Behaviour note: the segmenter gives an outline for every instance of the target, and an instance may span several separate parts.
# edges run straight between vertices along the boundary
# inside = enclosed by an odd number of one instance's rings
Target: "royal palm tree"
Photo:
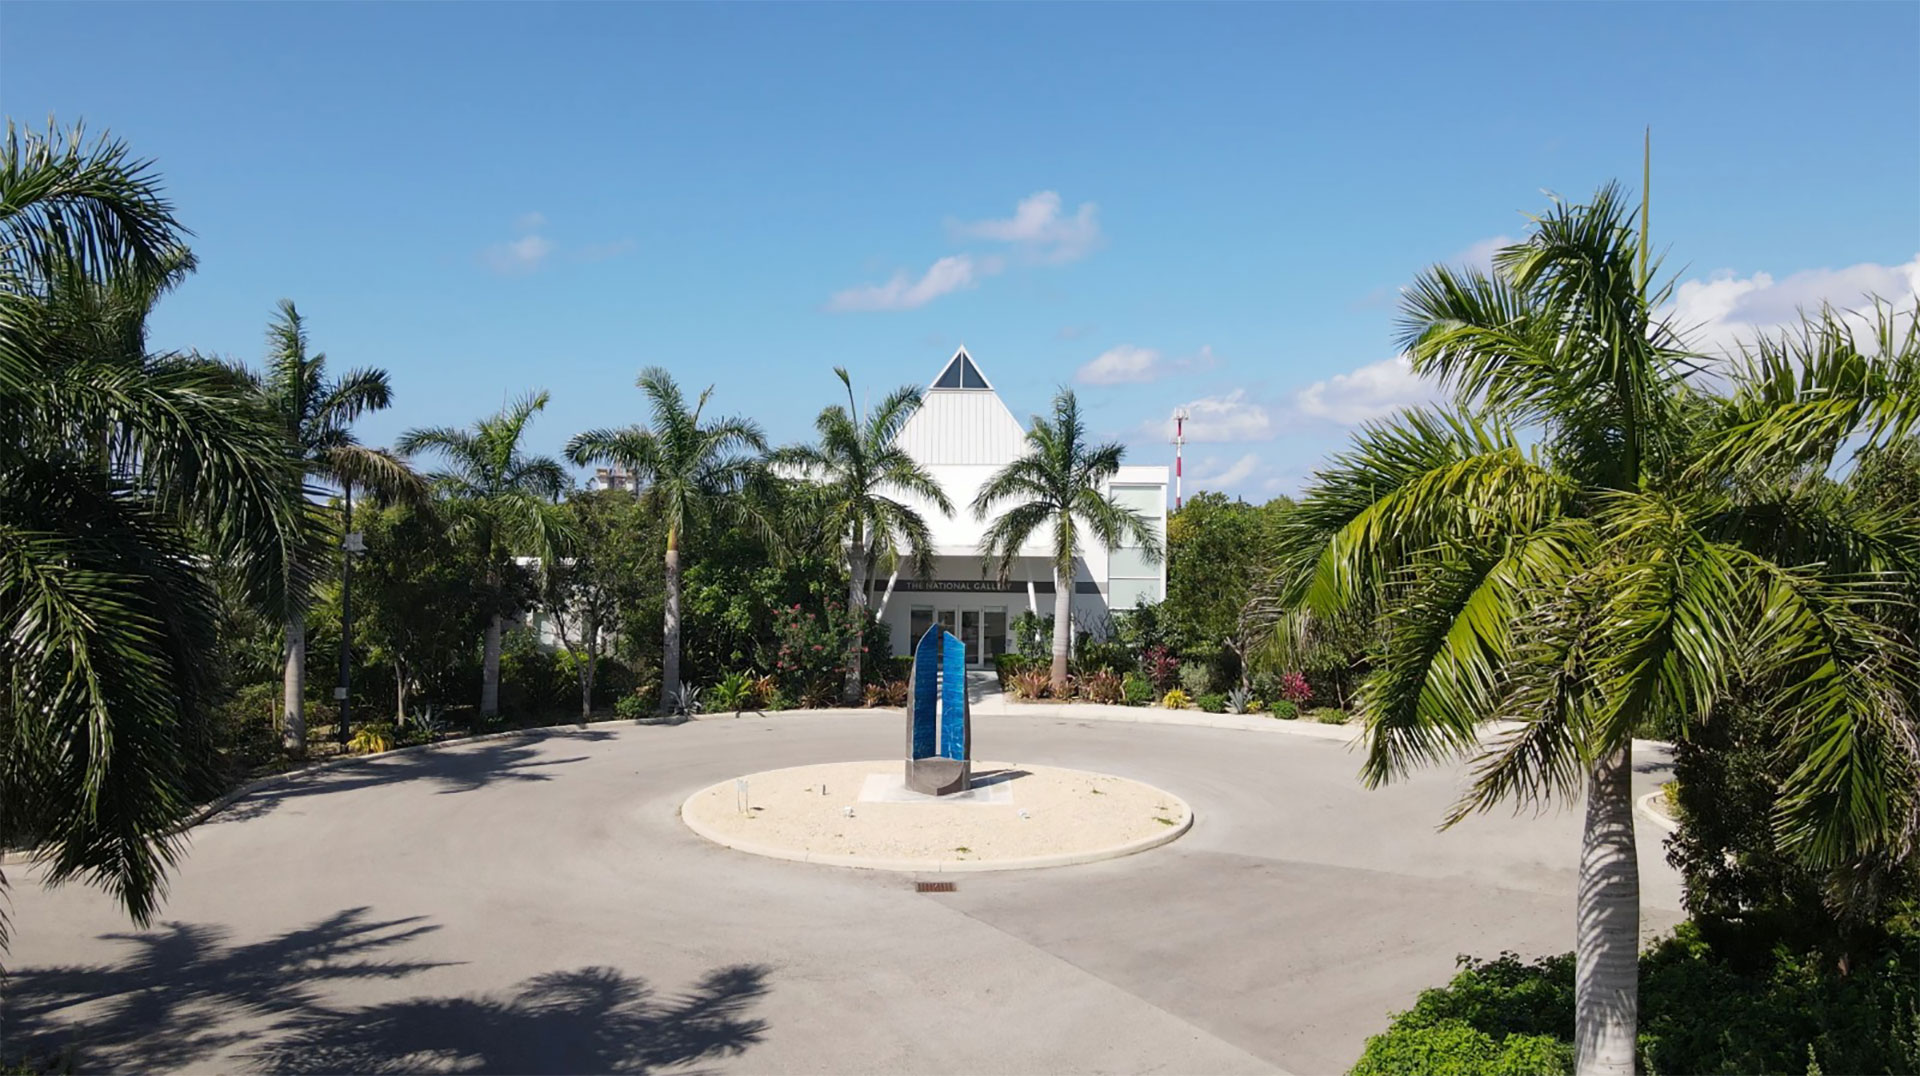
[[[701,525],[717,517],[738,517],[746,508],[742,497],[762,472],[761,457],[767,445],[758,424],[739,417],[718,418],[702,424],[702,415],[714,389],[707,387],[690,410],[679,387],[665,369],[651,366],[642,372],[636,382],[647,398],[652,423],[616,429],[596,429],[577,434],[567,445],[566,454],[577,466],[599,462],[616,464],[630,474],[638,493],[665,525],[664,579],[665,597],[662,663],[662,710],[673,709],[680,690],[682,543]]]
[[[1363,779],[1376,786],[1425,761],[1475,757],[1474,780],[1447,823],[1505,801],[1534,806],[1586,797],[1576,896],[1576,1054],[1581,1073],[1632,1073],[1635,1067],[1639,895],[1631,787],[1632,737],[1646,731],[1684,737],[1735,689],[1764,699],[1802,763],[1784,793],[1778,830],[1809,862],[1830,865],[1910,839],[1914,662],[1910,643],[1878,622],[1894,578],[1912,571],[1916,538],[1900,518],[1832,494],[1838,453],[1905,433],[1920,407],[1920,350],[1883,310],[1879,347],[1861,346],[1843,318],[1828,312],[1728,368],[1736,390],[1729,399],[1694,386],[1702,362],[1659,314],[1669,292],[1654,285],[1644,226],[1615,185],[1583,205],[1555,204],[1525,241],[1497,253],[1492,273],[1436,267],[1420,276],[1402,299],[1402,340],[1414,369],[1452,392],[1453,406],[1370,425],[1319,474],[1286,526],[1286,602],[1314,616],[1376,615],[1381,649],[1356,701],[1367,735]]]
[[[572,482],[562,465],[551,457],[526,455],[521,445],[529,422],[550,401],[548,392],[527,394],[467,429],[444,427],[410,429],[400,437],[395,447],[406,458],[426,452],[438,456],[443,468],[426,475],[448,518],[482,551],[489,575],[483,582],[490,595],[491,609],[485,634],[480,709],[482,717],[498,715],[501,641],[504,619],[522,600],[513,589],[513,556],[531,556],[547,561],[564,554],[572,532],[558,499]]]
[[[358,368],[337,379],[327,378],[325,354],[308,355],[308,338],[300,315],[291,300],[282,300],[268,331],[269,352],[259,388],[270,410],[280,419],[287,444],[299,462],[304,477],[345,489],[357,485],[384,496],[425,499],[425,485],[406,464],[384,451],[360,445],[350,426],[364,412],[385,409],[392,398],[386,371]],[[283,748],[296,754],[304,753],[306,745],[305,709],[306,617],[312,594],[297,590],[285,611]],[[318,534],[326,534],[332,526],[316,503],[307,517]]]
[[[916,574],[931,575],[933,558],[932,536],[924,518],[913,507],[894,498],[902,494],[920,497],[950,516],[953,506],[936,480],[894,440],[922,403],[922,390],[910,385],[895,390],[863,418],[855,404],[849,375],[843,367],[834,368],[848,395],[847,407],[828,406],[816,417],[817,444],[786,447],[773,453],[770,459],[807,479],[805,494],[816,517],[825,521],[829,532],[845,540],[850,575],[848,608],[855,626],[847,657],[843,701],[852,706],[860,701],[869,569],[877,557],[896,562],[903,547]]]
[[[49,882],[81,878],[110,891],[139,924],[150,920],[180,846],[179,827],[193,807],[215,791],[209,742],[218,580],[230,579],[250,605],[263,612],[283,608],[288,591],[302,586],[299,478],[244,374],[219,362],[146,350],[145,318],[154,301],[191,268],[185,236],[149,162],[133,159],[122,142],[86,139],[79,128],[24,132],[10,126],[0,149],[0,805],[0,843],[38,846]]]
[[[1003,509],[979,540],[981,555],[995,563],[1001,581],[1006,582],[1023,545],[1049,529],[1050,559],[1055,582],[1051,677],[1053,693],[1064,697],[1067,684],[1075,561],[1082,553],[1081,528],[1110,550],[1131,539],[1150,563],[1158,563],[1162,555],[1161,536],[1142,514],[1119,503],[1105,490],[1121,465],[1126,448],[1117,442],[1091,444],[1073,392],[1064,388],[1055,395],[1051,417],[1034,416],[1025,436],[1027,452],[991,475],[970,506],[977,519],[984,520],[997,508]]]

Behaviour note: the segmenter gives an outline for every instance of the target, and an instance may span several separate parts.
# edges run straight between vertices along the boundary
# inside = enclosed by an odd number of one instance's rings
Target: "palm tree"
[[[535,556],[547,562],[565,552],[571,529],[557,500],[572,482],[560,462],[546,456],[525,456],[521,445],[528,423],[550,400],[545,391],[526,395],[467,429],[444,427],[408,429],[395,445],[406,458],[425,452],[437,455],[445,467],[426,476],[451,520],[482,551],[489,575],[484,581],[492,606],[485,634],[480,712],[484,718],[497,715],[501,640],[504,618],[518,603],[510,588],[513,555]]]
[[[144,319],[155,300],[192,268],[180,227],[149,163],[131,158],[124,144],[104,138],[88,143],[79,127],[24,133],[10,125],[0,149],[0,670],[0,842],[38,847],[50,882],[82,878],[111,892],[137,923],[148,922],[163,893],[165,872],[180,851],[179,827],[193,807],[215,791],[208,740],[218,601],[215,582],[228,579],[255,610],[279,610],[289,590],[303,586],[299,480],[242,372],[192,355],[148,353]]]
[[[1498,253],[1493,273],[1434,267],[1410,286],[1402,305],[1403,341],[1415,370],[1454,392],[1452,408],[1413,412],[1368,427],[1322,471],[1286,526],[1286,601],[1311,616],[1376,615],[1380,650],[1356,701],[1368,737],[1363,779],[1376,786],[1420,763],[1464,755],[1476,758],[1474,781],[1446,823],[1499,803],[1587,799],[1576,895],[1576,1067],[1584,1073],[1635,1071],[1639,897],[1631,789],[1632,737],[1644,731],[1683,737],[1736,689],[1765,699],[1801,760],[1776,822],[1786,841],[1812,862],[1831,865],[1908,840],[1913,822],[1896,807],[1913,781],[1911,644],[1879,623],[1894,577],[1913,578],[1915,538],[1904,521],[1831,492],[1842,446],[1873,445],[1909,430],[1919,408],[1920,347],[1883,310],[1880,353],[1858,347],[1844,319],[1828,312],[1729,370],[1736,392],[1720,399],[1694,386],[1701,361],[1657,314],[1669,294],[1651,283],[1643,201],[1638,229],[1619,188],[1608,185],[1587,205],[1555,204],[1525,241]]]
[[[759,457],[766,449],[765,437],[756,422],[738,417],[719,418],[702,425],[702,415],[714,389],[707,387],[690,410],[678,385],[664,368],[648,367],[635,382],[648,399],[652,425],[584,431],[570,440],[565,453],[576,466],[605,461],[624,468],[665,526],[664,580],[665,594],[661,687],[663,711],[672,709],[679,694],[681,635],[681,543],[700,524],[719,516],[738,515],[744,507],[741,497],[763,471]]]
[[[860,700],[869,569],[877,553],[892,560],[904,543],[916,573],[925,578],[932,570],[932,536],[917,510],[887,494],[908,494],[923,498],[950,516],[953,506],[936,480],[913,458],[894,443],[899,432],[922,404],[922,390],[911,385],[898,388],[862,419],[854,400],[849,376],[843,367],[833,369],[847,391],[848,405],[823,408],[816,420],[818,444],[789,446],[772,453],[771,461],[791,468],[808,480],[807,497],[830,533],[845,539],[850,574],[848,607],[855,627],[847,659],[843,700],[851,706]]]
[[[1162,557],[1161,537],[1145,517],[1115,500],[1104,490],[1120,467],[1126,448],[1117,442],[1091,445],[1073,391],[1063,388],[1054,397],[1052,417],[1034,416],[1025,437],[1029,451],[990,476],[971,505],[975,518],[983,520],[998,506],[1008,505],[980,538],[981,555],[995,562],[1000,579],[1006,582],[1022,547],[1045,529],[1051,528],[1051,561],[1055,582],[1051,683],[1055,695],[1064,695],[1067,683],[1075,560],[1082,553],[1081,527],[1109,550],[1131,538],[1151,564]]]
[[[269,355],[259,388],[273,414],[279,417],[288,445],[299,463],[303,476],[348,489],[357,484],[384,495],[424,500],[425,486],[407,465],[386,452],[360,445],[349,427],[362,412],[386,409],[392,397],[385,370],[357,369],[338,379],[327,379],[325,354],[308,355],[308,338],[301,318],[292,300],[282,300],[268,331]],[[283,749],[298,755],[306,748],[305,712],[306,616],[311,592],[297,591],[285,612]],[[321,534],[329,527],[317,504],[308,515],[311,526]]]

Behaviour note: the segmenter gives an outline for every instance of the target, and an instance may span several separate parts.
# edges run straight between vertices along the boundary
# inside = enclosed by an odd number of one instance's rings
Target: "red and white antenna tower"
[[[1181,481],[1182,477],[1182,452],[1185,441],[1184,434],[1184,423],[1191,416],[1186,406],[1175,409],[1173,416],[1176,426],[1176,431],[1172,443],[1175,449],[1175,461],[1174,478],[1176,503],[1175,510],[1180,510],[1182,503]]]

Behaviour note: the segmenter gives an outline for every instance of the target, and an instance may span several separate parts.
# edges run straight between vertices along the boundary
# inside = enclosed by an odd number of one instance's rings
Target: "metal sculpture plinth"
[[[970,787],[970,712],[966,681],[964,643],[936,624],[925,633],[914,650],[907,708],[907,751],[904,782],[909,789],[923,794],[941,796],[964,791]]]

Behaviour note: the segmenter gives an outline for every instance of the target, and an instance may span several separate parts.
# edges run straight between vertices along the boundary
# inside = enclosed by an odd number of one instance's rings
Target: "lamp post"
[[[344,749],[350,740],[352,615],[351,596],[352,562],[355,556],[364,554],[365,546],[362,533],[352,530],[352,505],[351,482],[344,485],[344,510],[342,550],[341,620],[342,626],[339,659],[339,684],[335,690],[338,713],[337,735],[340,746]]]

